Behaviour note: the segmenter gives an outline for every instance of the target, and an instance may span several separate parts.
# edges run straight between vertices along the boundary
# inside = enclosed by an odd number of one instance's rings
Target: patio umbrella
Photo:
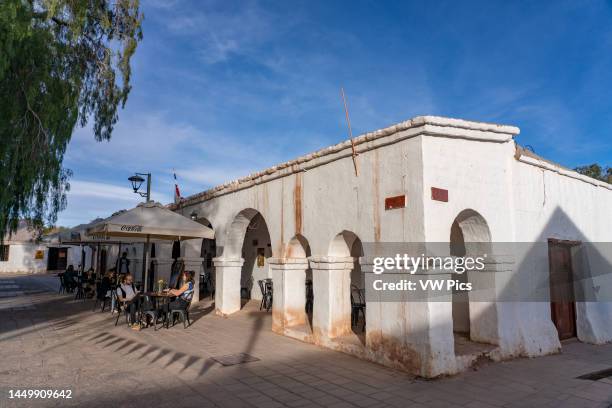
[[[91,236],[107,239],[109,237],[141,237],[146,239],[145,244],[144,286],[147,291],[150,251],[150,239],[171,241],[193,239],[214,239],[214,231],[210,228],[169,210],[157,202],[149,201],[127,211],[117,214],[99,222],[86,231]]]
[[[92,264],[97,277],[99,273],[100,261],[100,252],[101,246],[118,245],[120,254],[122,244],[128,244],[145,243],[146,238],[142,237],[122,237],[118,239],[110,237],[94,236],[88,235],[87,231],[97,224],[104,221],[109,218],[97,218],[88,223],[78,225],[68,230],[59,232],[52,236],[50,242],[56,242],[61,245],[78,246],[81,248],[81,268],[80,273],[84,272],[85,261],[84,247],[89,247],[95,250],[96,257],[95,262],[95,267],[93,263]],[[126,211],[125,209],[112,214],[117,215]]]

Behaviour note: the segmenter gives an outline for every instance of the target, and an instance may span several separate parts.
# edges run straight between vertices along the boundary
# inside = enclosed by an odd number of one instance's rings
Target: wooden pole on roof
[[[348,109],[346,98],[343,87],[341,87],[341,93],[343,100],[345,112],[348,128],[350,141],[351,141],[352,154],[352,158],[354,166],[354,168],[356,176],[357,176],[359,175],[358,171],[358,167],[356,159],[357,154],[353,138]]]

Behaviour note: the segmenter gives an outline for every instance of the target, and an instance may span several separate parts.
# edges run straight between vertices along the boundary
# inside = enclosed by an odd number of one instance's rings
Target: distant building
[[[0,244],[0,273],[40,273],[46,271],[47,257],[47,253],[45,245],[38,240],[38,232],[30,229],[25,221],[20,221],[16,232],[5,236],[2,244]]]

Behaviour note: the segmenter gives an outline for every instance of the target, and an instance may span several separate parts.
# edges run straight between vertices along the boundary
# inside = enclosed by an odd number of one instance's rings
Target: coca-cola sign
[[[120,229],[121,229],[122,232],[142,232],[142,229],[143,227],[139,225],[122,225]]]

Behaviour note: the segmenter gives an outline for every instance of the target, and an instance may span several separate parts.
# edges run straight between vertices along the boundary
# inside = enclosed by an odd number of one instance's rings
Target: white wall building
[[[611,253],[599,254],[597,258],[577,259],[576,249],[589,242],[612,242],[612,185],[580,175],[544,160],[519,147],[513,139],[520,133],[517,127],[437,117],[423,116],[354,138],[358,176],[354,164],[350,140],[189,197],[172,209],[212,226],[216,235],[214,242],[185,241],[178,255],[188,268],[200,271],[211,264],[209,253],[212,247],[216,255],[212,262],[216,278],[216,313],[227,316],[240,310],[245,288],[253,299],[261,296],[254,282],[268,276],[274,282],[273,331],[428,377],[461,371],[482,355],[495,359],[549,354],[561,350],[560,337],[576,336],[582,341],[594,343],[612,342],[612,306],[610,292]],[[462,276],[477,287],[489,286],[501,300],[517,287],[541,286],[549,293],[551,271],[558,267],[549,256],[550,248],[568,258],[575,272],[587,273],[598,261],[608,274],[597,277],[602,290],[587,301],[574,301],[552,314],[550,301],[475,301],[473,295],[449,295],[444,302],[372,301],[367,278],[372,276],[372,261],[364,252],[364,245],[394,242],[431,243],[466,243],[475,242],[492,247],[490,243],[513,242],[538,243],[537,249],[518,256],[492,252],[485,271]],[[365,288],[367,300],[365,334],[353,329],[351,322],[351,284]],[[159,245],[156,252],[160,275],[167,275],[172,258],[170,245]],[[312,279],[313,313],[306,312],[307,292],[306,281]],[[593,290],[592,278],[569,290]],[[130,254],[137,264],[140,253]]]
[[[25,221],[21,221],[15,234],[5,236],[3,244],[0,245],[0,273],[39,273],[46,271],[46,248],[37,241],[37,233],[29,229]]]

